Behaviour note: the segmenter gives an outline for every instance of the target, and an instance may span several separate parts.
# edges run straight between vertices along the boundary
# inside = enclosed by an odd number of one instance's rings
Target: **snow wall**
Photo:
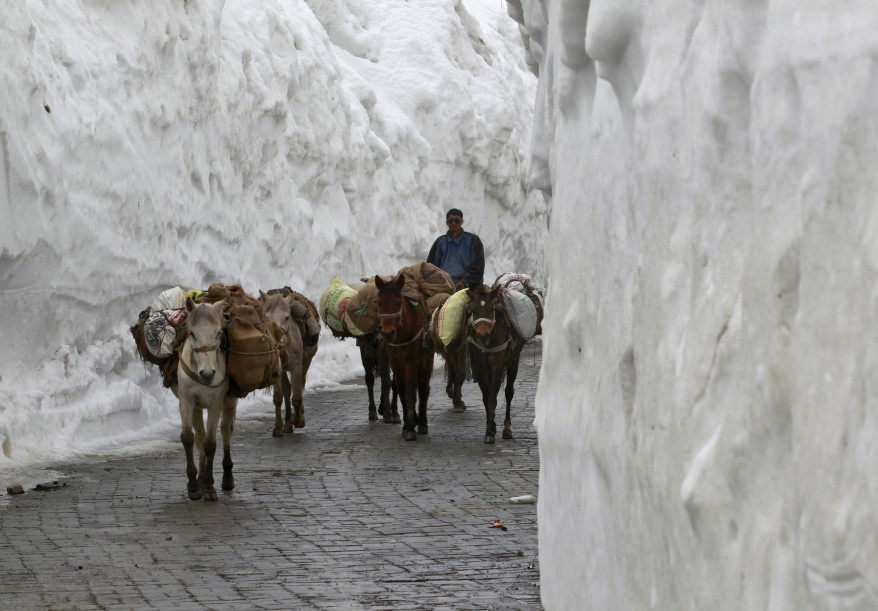
[[[498,3],[487,0],[434,0],[412,3],[377,0],[113,0],[3,1],[0,35],[0,233],[0,467],[56,460],[107,442],[150,435],[148,428],[179,419],[172,394],[163,388],[156,369],[139,362],[128,327],[159,292],[169,287],[204,288],[212,282],[241,283],[250,293],[288,285],[316,301],[336,275],[346,284],[375,273],[388,274],[424,259],[434,238],[445,231],[445,211],[452,206],[465,210],[465,228],[480,234],[487,250],[486,280],[508,270],[529,273],[544,281],[547,223],[544,197],[527,189],[526,171],[536,77],[528,71],[518,28]],[[308,381],[363,374],[353,340],[341,345],[325,333]],[[349,358],[328,356],[344,344]]]
[[[509,0],[509,14],[520,23],[529,51],[528,63],[539,76],[533,140],[533,182],[551,196],[548,303],[543,367],[536,408],[541,460],[539,515],[542,597],[547,609],[634,610],[878,609],[878,281],[878,9],[873,1],[713,0]]]

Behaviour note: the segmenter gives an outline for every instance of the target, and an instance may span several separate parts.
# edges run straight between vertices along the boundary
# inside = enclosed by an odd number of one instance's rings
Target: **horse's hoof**
[[[203,499],[206,501],[217,501],[217,493],[214,487],[211,486],[210,488],[204,490],[204,494]]]
[[[370,422],[379,420],[378,415],[375,410],[371,410],[370,409],[368,418]]]
[[[287,422],[284,424],[283,431],[285,433],[292,433],[294,429],[293,423],[291,422]]]
[[[493,435],[486,435],[484,439],[484,443],[487,444],[494,444],[495,442],[495,436]]]
[[[188,494],[188,498],[193,501],[202,499],[202,493],[200,486],[195,490],[189,489],[187,490]]]
[[[461,413],[465,412],[466,408],[466,407],[465,403],[461,402],[459,404],[455,404],[453,407],[453,413]]]
[[[388,413],[385,413],[383,417],[383,423],[388,424],[392,424],[394,423],[394,419],[392,415]],[[395,422],[399,424],[399,421]]]
[[[299,419],[295,422],[295,427],[298,428],[304,428],[305,426],[305,421],[304,417]]]
[[[392,423],[395,424],[399,424],[401,423],[401,419],[399,415],[398,414],[394,414],[392,417]]]
[[[233,477],[223,477],[222,484],[222,490],[227,491],[232,491],[235,486]]]
[[[506,440],[513,439],[513,434],[511,430],[504,430],[502,434],[502,438]]]
[[[283,429],[279,428],[274,428],[272,434],[273,437],[282,437],[284,436]]]
[[[418,425],[417,430],[418,434],[421,435],[427,436],[428,434],[428,426],[426,425]]]
[[[411,430],[403,430],[402,436],[405,441],[416,441],[418,437],[416,432]]]

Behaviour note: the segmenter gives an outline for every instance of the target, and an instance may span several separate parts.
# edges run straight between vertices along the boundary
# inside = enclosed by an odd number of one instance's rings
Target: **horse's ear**
[[[383,288],[385,284],[385,282],[381,279],[380,275],[376,275],[375,278],[375,285],[379,290]]]
[[[216,312],[221,315],[227,310],[230,306],[229,302],[225,300],[220,300],[222,301],[214,302],[213,306]]]
[[[196,304],[189,295],[186,298],[185,307],[187,314],[192,312],[192,311],[196,306]]]
[[[268,296],[269,295],[260,289],[259,292],[259,301],[264,303]]]
[[[405,278],[404,274],[400,273],[396,278],[394,282],[397,287],[401,290],[404,287],[405,283]]]

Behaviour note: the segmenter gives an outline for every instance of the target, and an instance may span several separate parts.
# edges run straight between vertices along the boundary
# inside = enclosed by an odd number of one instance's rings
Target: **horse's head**
[[[259,302],[261,302],[265,318],[273,320],[284,332],[287,337],[290,335],[291,321],[292,320],[290,303],[292,298],[285,298],[277,294],[268,294],[260,290]]]
[[[469,298],[466,308],[466,319],[471,333],[475,341],[484,346],[488,345],[497,320],[497,303],[499,299],[499,292],[485,285],[481,285],[467,289]]]
[[[375,276],[375,284],[378,291],[378,315],[380,332],[387,338],[393,337],[400,325],[404,307],[404,299],[402,292],[405,282],[404,276],[400,274],[391,281],[386,282],[379,276]]]
[[[205,384],[210,384],[218,368],[219,353],[223,343],[225,322],[223,314],[229,305],[224,299],[213,304],[196,304],[191,298],[187,297],[185,306],[187,314],[186,324],[188,332],[187,341],[195,366],[195,370]]]

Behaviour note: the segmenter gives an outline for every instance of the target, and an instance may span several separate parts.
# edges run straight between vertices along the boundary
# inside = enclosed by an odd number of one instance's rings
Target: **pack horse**
[[[388,359],[403,407],[403,440],[416,441],[418,434],[428,435],[427,407],[434,357],[434,352],[427,326],[426,307],[421,299],[414,299],[403,294],[406,278],[400,273],[392,281],[386,282],[379,276],[375,276],[375,284],[378,289],[378,311],[379,327],[384,339]]]
[[[230,443],[233,432],[238,398],[229,392],[230,381],[226,371],[227,355],[224,332],[224,313],[229,304],[224,300],[211,304],[197,304],[187,297],[185,304],[187,333],[182,348],[177,368],[177,382],[170,388],[179,400],[181,423],[181,440],[186,455],[187,491],[190,499],[218,500],[214,484],[213,465],[216,448],[217,425],[221,428],[223,443],[223,466],[222,489],[228,492],[234,488]],[[195,465],[193,447],[198,450],[199,466]],[[205,427],[203,411],[207,411],[207,423]]]

